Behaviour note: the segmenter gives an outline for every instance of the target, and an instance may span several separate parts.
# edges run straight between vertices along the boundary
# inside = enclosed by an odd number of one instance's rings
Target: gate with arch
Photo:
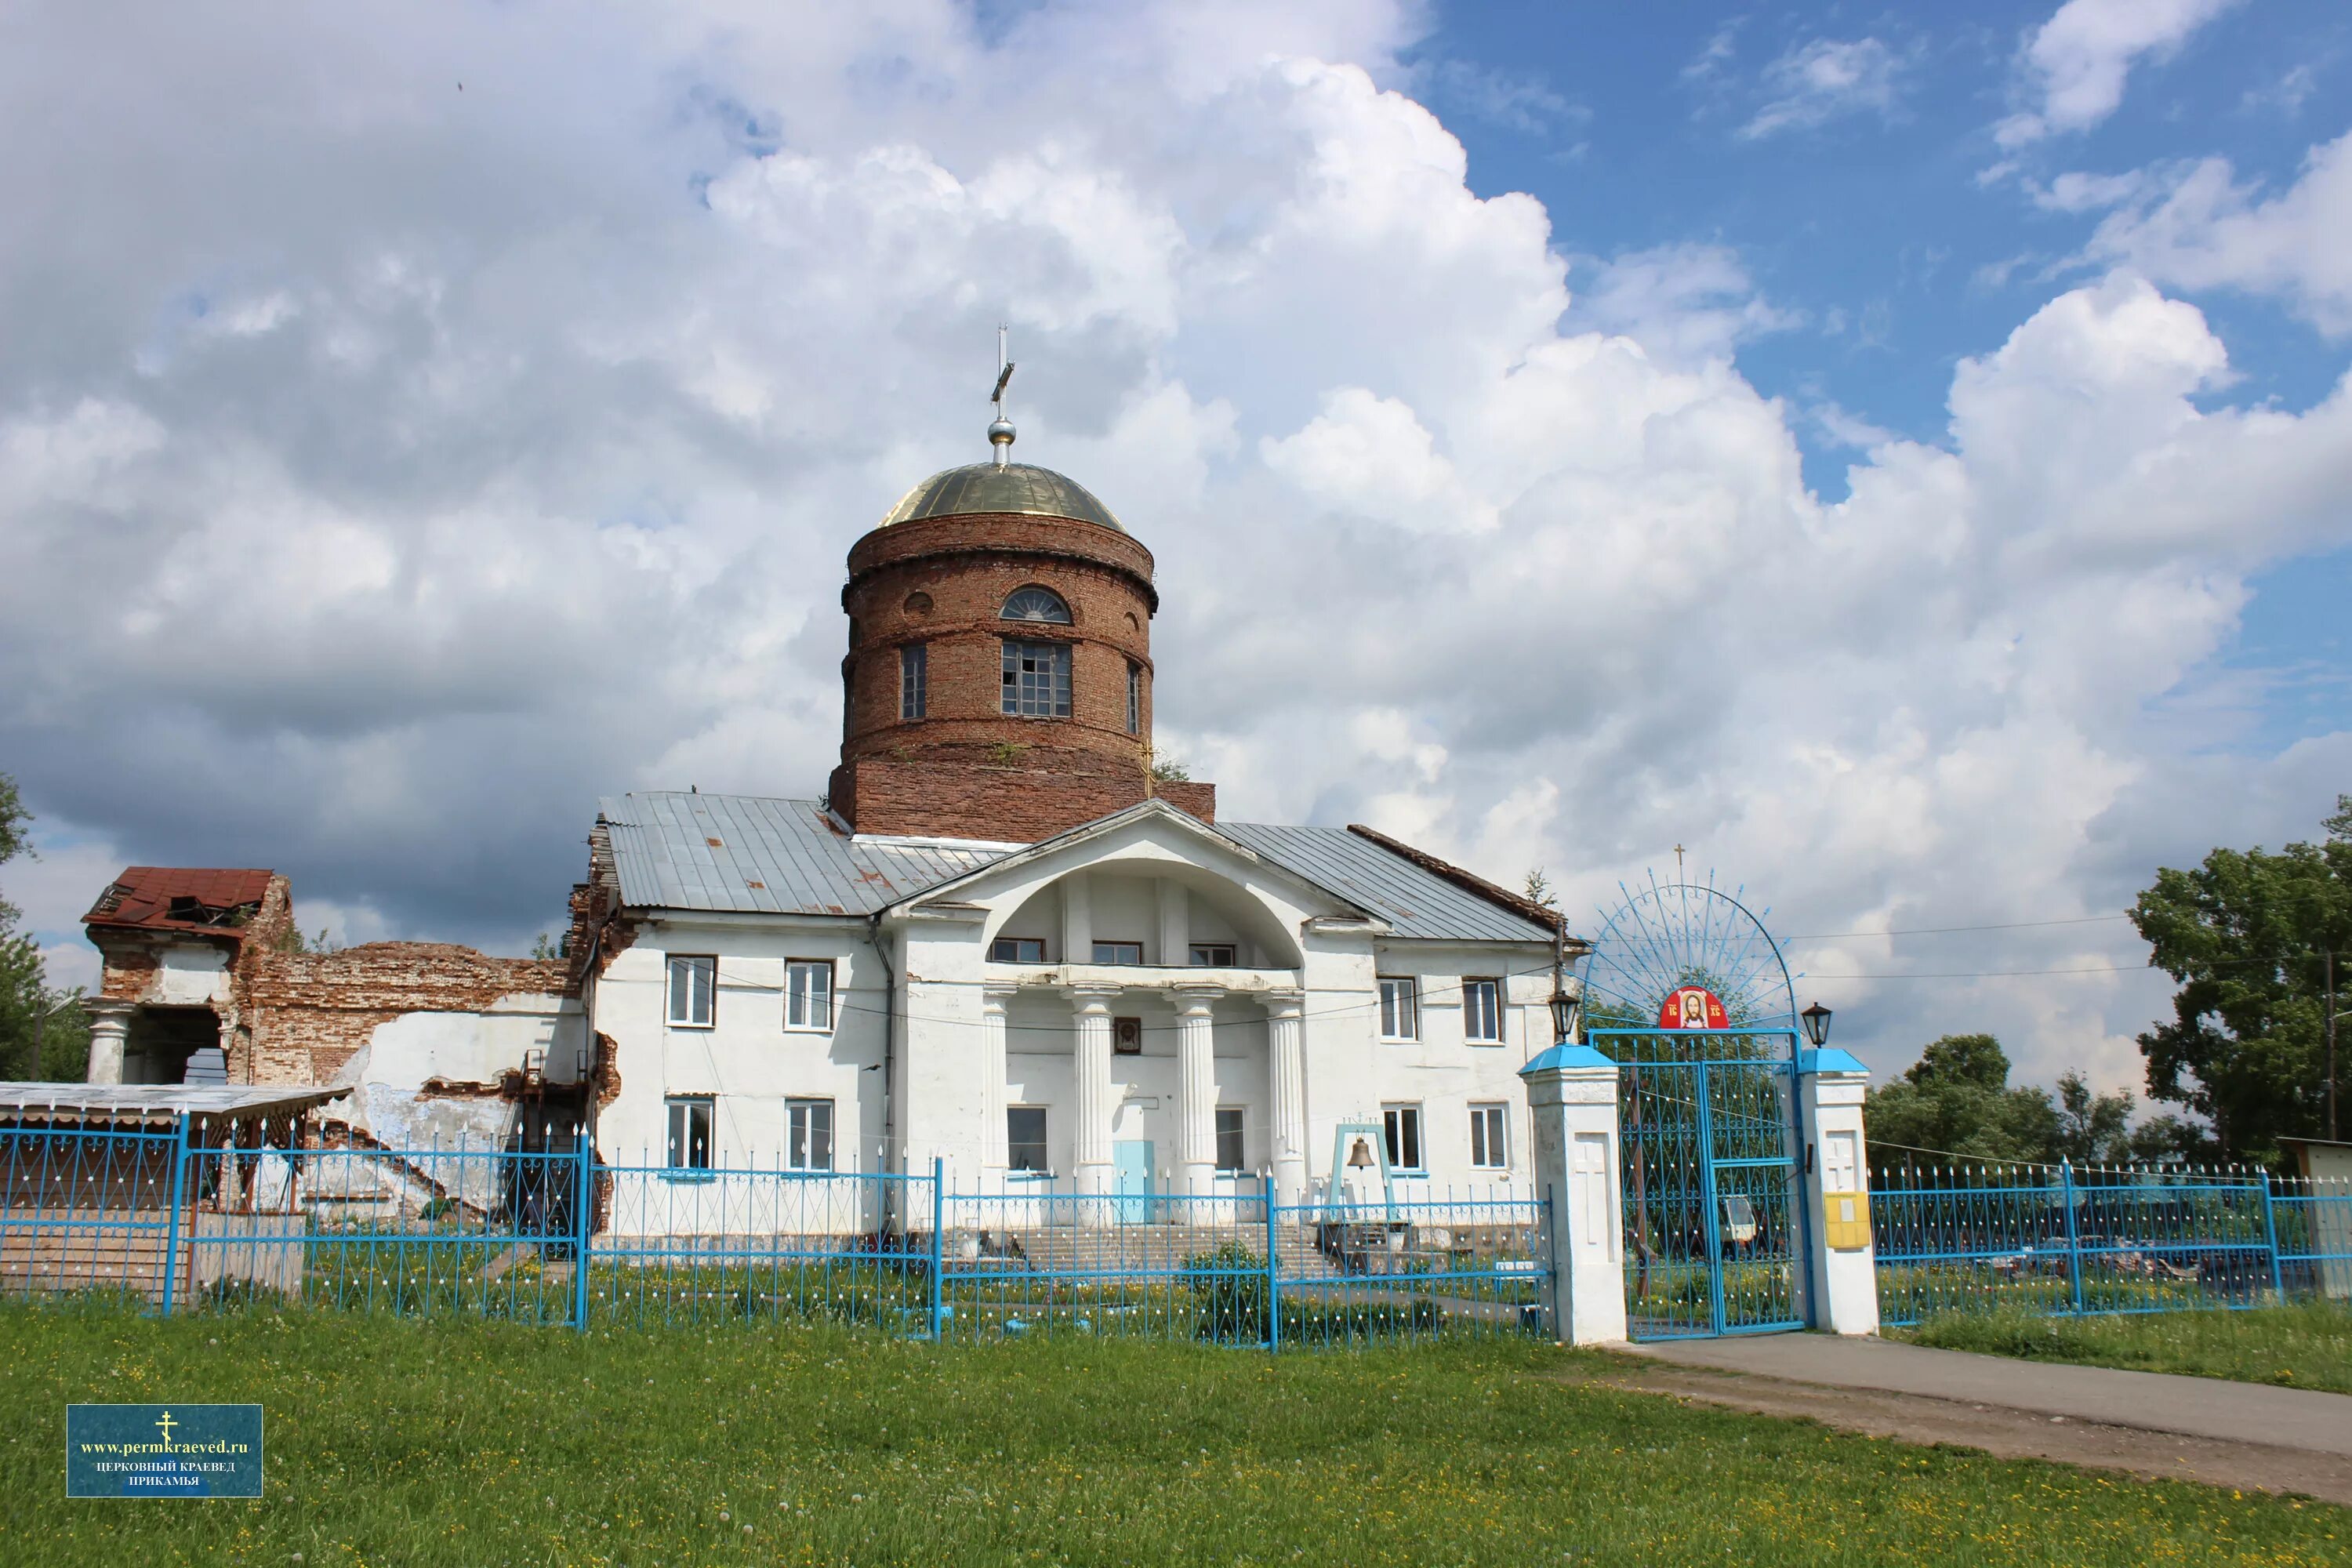
[[[1807,1240],[1797,1152],[1797,1028],[1791,981],[1776,942],[1737,895],[1707,885],[1652,882],[1604,921],[1584,973],[1589,1043],[1618,1063],[1627,1331],[1637,1341],[1789,1331],[1804,1327]]]

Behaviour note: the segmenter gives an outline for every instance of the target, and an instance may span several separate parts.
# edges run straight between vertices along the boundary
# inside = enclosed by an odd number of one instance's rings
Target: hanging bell
[[[1373,1166],[1376,1162],[1366,1139],[1358,1135],[1347,1162],[1349,1169],[1362,1169]]]

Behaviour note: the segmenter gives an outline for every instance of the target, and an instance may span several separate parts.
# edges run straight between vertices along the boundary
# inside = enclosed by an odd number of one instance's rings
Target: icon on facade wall
[[[1113,1039],[1115,1055],[1141,1055],[1141,1021],[1139,1017],[1116,1017],[1113,1021]]]

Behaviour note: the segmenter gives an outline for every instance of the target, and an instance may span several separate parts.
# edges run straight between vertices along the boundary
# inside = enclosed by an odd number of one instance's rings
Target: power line
[[[1958,972],[1921,972],[1896,973],[1842,973],[1807,972],[1801,977],[1814,980],[1889,981],[1936,979],[2033,976],[2072,974],[2090,974],[2141,972],[2154,967],[2145,964],[2000,971]]]
[[[2096,916],[1934,928],[1909,928],[1883,931],[1862,931],[1791,936],[1786,940],[1790,943],[1856,938],[1904,936],[1918,934],[1938,934],[2040,928],[2107,922],[2132,919],[2130,914],[2118,913]]]

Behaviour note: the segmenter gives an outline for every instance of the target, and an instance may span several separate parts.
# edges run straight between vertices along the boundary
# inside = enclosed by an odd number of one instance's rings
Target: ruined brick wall
[[[482,1012],[509,995],[560,994],[565,990],[568,965],[562,961],[497,958],[460,945],[431,942],[380,942],[324,953],[274,952],[258,958],[244,979],[243,1021],[248,1026],[251,1081],[329,1083],[381,1024],[415,1012]],[[231,1079],[244,1081],[246,1063],[232,1061]]]

